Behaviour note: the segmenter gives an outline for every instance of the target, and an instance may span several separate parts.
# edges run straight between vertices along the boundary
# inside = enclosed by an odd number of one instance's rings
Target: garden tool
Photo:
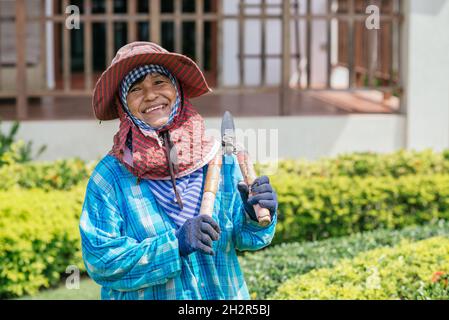
[[[223,116],[221,129],[222,141],[222,146],[224,154],[230,155],[235,153],[243,176],[244,182],[248,185],[250,197],[252,194],[251,187],[254,181],[257,177],[249,154],[245,148],[236,144],[235,128],[232,114],[228,111],[226,111]],[[259,204],[254,204],[254,209],[260,226],[265,227],[271,223],[271,216],[269,210],[260,206]]]
[[[213,211],[216,194],[218,190],[221,170],[222,164],[222,150],[220,146],[215,156],[208,164],[208,168],[205,182],[203,195],[200,210],[200,214],[211,216]]]

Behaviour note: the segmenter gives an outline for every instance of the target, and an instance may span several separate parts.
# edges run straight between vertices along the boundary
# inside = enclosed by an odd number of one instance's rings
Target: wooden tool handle
[[[237,152],[237,157],[240,168],[245,182],[248,186],[252,185],[254,181],[257,177],[254,168],[254,166],[246,150]],[[265,227],[271,223],[271,216],[269,210],[265,208],[261,207],[257,204],[253,205],[260,226]],[[251,191],[249,195],[254,195]]]
[[[222,161],[222,152],[220,147],[215,156],[209,163],[204,187],[204,191],[200,209],[200,214],[212,216],[216,194],[219,186],[220,175],[221,171]]]

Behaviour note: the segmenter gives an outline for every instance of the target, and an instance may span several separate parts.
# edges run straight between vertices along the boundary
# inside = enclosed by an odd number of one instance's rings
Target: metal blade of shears
[[[223,153],[227,155],[235,154],[236,152],[236,143],[235,130],[234,121],[232,115],[229,111],[225,111],[225,112],[222,119],[221,128],[222,145]]]

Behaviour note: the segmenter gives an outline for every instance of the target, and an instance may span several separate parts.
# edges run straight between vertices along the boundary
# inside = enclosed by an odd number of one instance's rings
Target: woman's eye
[[[136,91],[140,89],[139,87],[134,87],[129,91],[132,92]]]
[[[165,83],[165,81],[163,80],[156,80],[155,83],[155,85],[159,85]]]

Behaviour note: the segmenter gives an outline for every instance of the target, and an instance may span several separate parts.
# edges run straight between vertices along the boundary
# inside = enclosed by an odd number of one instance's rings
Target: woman
[[[277,217],[277,198],[266,176],[258,177],[251,188],[256,195],[248,198],[248,186],[238,182],[243,179],[234,155],[223,161],[220,185],[217,193],[212,217],[198,214],[208,164],[219,148],[218,141],[205,137],[203,120],[187,99],[199,96],[210,91],[202,73],[194,62],[185,56],[167,51],[154,43],[146,42],[133,42],[121,48],[108,68],[99,79],[94,90],[93,105],[95,116],[101,120],[120,119],[120,125],[111,150],[98,164],[91,175],[87,188],[80,223],[83,259],[88,273],[102,288],[101,299],[249,299],[249,294],[236,255],[236,250],[256,250],[269,245],[274,234]],[[270,210],[273,222],[267,227],[259,227],[253,207],[256,203]]]

